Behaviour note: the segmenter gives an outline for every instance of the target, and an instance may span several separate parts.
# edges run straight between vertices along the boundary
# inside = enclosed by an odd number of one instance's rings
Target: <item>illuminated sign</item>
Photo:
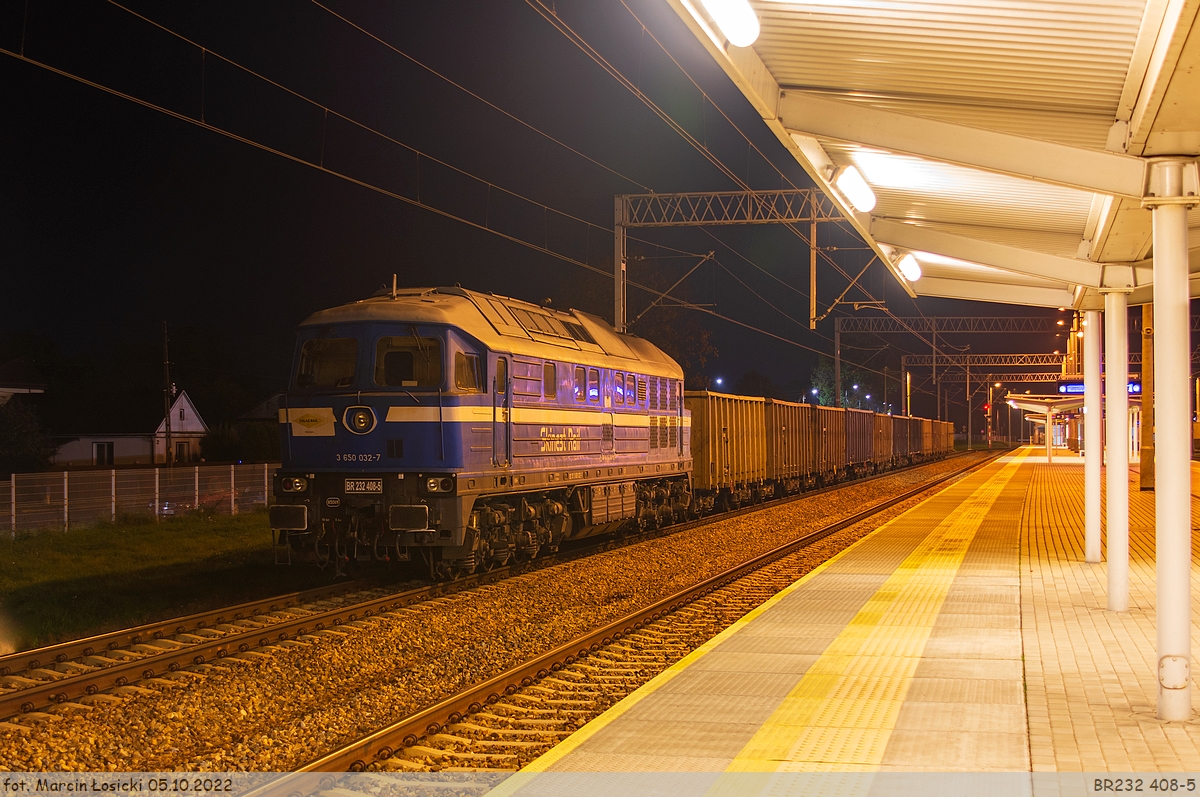
[[[1082,395],[1085,391],[1083,382],[1068,382],[1058,384],[1058,391],[1060,394],[1073,395]],[[1127,388],[1127,392],[1132,395],[1141,395],[1141,387],[1139,382],[1129,381]]]

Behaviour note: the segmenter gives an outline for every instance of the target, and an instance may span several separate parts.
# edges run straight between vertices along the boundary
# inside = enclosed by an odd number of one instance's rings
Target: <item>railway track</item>
[[[804,560],[805,549],[829,535],[859,523],[993,461],[994,457],[973,463],[880,502],[744,562],[538,656],[298,768],[297,772],[248,792],[248,797],[288,797],[334,787],[334,777],[315,773],[390,771],[408,772],[463,769],[515,770],[542,753],[805,573],[812,563]]]
[[[175,678],[179,670],[229,657],[251,655],[276,647],[303,644],[310,636],[329,633],[341,626],[516,575],[612,546],[604,542],[563,551],[556,555],[472,575],[450,582],[435,583],[397,592],[380,586],[364,588],[354,583],[327,586],[149,624],[0,657],[0,718],[36,714],[56,705],[69,710],[75,705],[95,702],[97,693],[129,688],[138,681]],[[678,524],[663,530],[625,536],[621,544],[633,544],[652,537],[682,532],[706,524],[898,474],[901,469]]]

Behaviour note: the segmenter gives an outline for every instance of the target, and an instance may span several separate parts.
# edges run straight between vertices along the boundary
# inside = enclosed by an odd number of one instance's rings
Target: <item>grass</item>
[[[0,536],[0,653],[22,649],[326,584],[332,576],[309,565],[276,566],[271,547],[271,534],[265,512],[238,516],[186,517],[157,522],[136,518],[66,532],[50,531],[13,540]]]

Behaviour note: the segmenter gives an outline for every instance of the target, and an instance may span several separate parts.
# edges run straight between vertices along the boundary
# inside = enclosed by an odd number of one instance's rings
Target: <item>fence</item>
[[[198,510],[234,515],[265,505],[270,501],[272,475],[279,463],[241,465],[204,465],[189,467],[71,471],[23,474],[13,474],[9,481],[0,483],[0,529],[8,528],[14,536],[17,531],[45,528],[67,529],[104,521],[114,521],[121,514],[138,514],[158,517],[179,515]]]

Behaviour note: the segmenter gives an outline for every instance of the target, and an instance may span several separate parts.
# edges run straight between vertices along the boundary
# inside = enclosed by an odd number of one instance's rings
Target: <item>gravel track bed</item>
[[[158,771],[177,770],[271,771],[291,769],[523,661],[531,653],[547,650],[794,538],[967,464],[965,457],[940,462],[660,538],[598,554],[349,624],[271,649],[268,654],[242,654],[124,690],[118,701],[104,694],[31,719],[30,727],[0,729],[0,769],[35,771],[58,770]],[[815,545],[813,566],[904,509],[896,506],[872,520],[836,534]]]

